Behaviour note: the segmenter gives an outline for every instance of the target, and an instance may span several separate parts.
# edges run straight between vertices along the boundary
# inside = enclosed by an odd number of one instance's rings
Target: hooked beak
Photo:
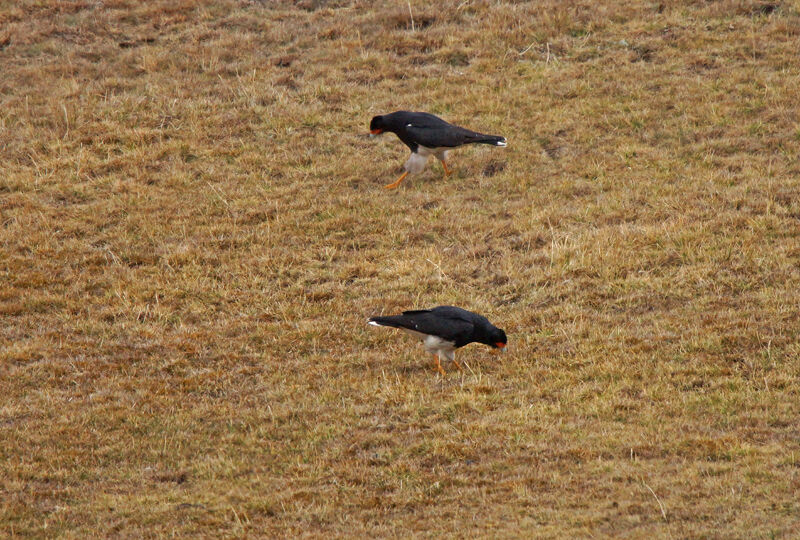
[[[507,343],[498,342],[494,345],[498,348],[500,353],[505,353],[507,349],[506,348]]]
[[[382,133],[384,131],[380,129],[373,129],[371,130],[370,131],[370,137],[373,137]]]

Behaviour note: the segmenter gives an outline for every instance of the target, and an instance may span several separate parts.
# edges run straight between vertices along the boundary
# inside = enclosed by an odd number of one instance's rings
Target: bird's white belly
[[[413,152],[405,163],[404,167],[406,171],[412,174],[417,174],[423,170],[430,155],[434,155],[441,161],[446,161],[448,148],[430,148],[418,145],[417,152]]]
[[[419,145],[417,152],[422,155],[425,155],[426,158],[431,155],[435,155],[439,159],[443,161],[446,160],[447,154],[449,148],[445,147],[440,147],[432,148],[426,147]]]
[[[412,153],[411,155],[405,163],[404,167],[406,171],[412,174],[417,174],[423,170],[427,161],[429,154],[416,153]]]
[[[430,353],[446,353],[455,349],[455,343],[450,341],[445,340],[436,336],[428,335],[423,341],[424,346]]]
[[[449,353],[455,350],[455,342],[445,340],[437,336],[426,334],[413,330],[402,328],[403,331],[420,339],[423,343],[423,345],[428,352],[432,354],[441,354],[446,357],[450,357]]]

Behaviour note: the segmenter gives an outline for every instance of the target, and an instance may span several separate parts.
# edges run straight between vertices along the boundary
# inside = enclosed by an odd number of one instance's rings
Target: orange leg
[[[434,354],[434,357],[436,361],[438,371],[439,371],[441,375],[445,376],[447,374],[441,365],[440,360],[438,354]]]
[[[406,176],[408,175],[408,171],[406,171],[394,182],[390,184],[384,186],[386,190],[387,189],[393,189],[397,188]]]
[[[459,371],[463,371],[463,370],[459,363],[454,359],[453,358],[452,362],[456,367]]]
[[[443,159],[441,162],[444,169],[445,177],[449,176],[452,172],[452,171],[450,168],[449,170],[446,163]]]

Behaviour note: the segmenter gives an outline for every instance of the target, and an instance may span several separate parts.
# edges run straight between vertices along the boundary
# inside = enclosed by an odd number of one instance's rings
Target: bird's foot
[[[408,174],[407,170],[394,182],[390,184],[385,185],[384,188],[387,189],[396,189]]]
[[[446,376],[446,372],[441,365],[439,356],[435,354],[434,355],[434,359],[435,357],[437,369],[442,376]]]

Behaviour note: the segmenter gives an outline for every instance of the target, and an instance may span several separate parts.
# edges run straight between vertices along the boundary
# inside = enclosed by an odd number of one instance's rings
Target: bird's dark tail
[[[397,328],[404,328],[406,325],[402,315],[396,316],[387,316],[371,317],[368,321],[368,323],[374,326],[385,326]]]
[[[490,135],[475,133],[473,137],[469,137],[466,144],[488,144],[496,146],[505,147],[507,143],[505,138],[501,136]]]
[[[375,326],[385,326],[397,328],[415,329],[417,326],[416,322],[418,317],[430,313],[430,310],[408,310],[399,315],[371,317],[368,321],[368,324]]]

